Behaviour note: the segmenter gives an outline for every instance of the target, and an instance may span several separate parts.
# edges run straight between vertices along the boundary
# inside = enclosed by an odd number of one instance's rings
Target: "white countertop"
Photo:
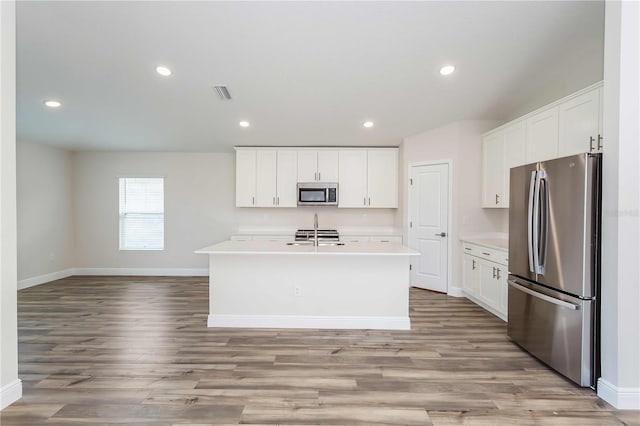
[[[338,227],[337,229],[340,235],[351,236],[402,236],[402,230],[394,228],[382,227],[355,227],[347,228]],[[288,235],[293,237],[298,229],[288,228],[259,228],[249,229],[245,228],[243,229],[239,229],[231,235],[238,236],[252,235],[265,236]],[[305,229],[312,229],[311,225]]]
[[[497,238],[475,237],[467,237],[465,238],[461,238],[461,241],[482,246],[493,249],[504,251],[508,251],[508,239],[502,238]]]
[[[196,250],[195,253],[200,254],[262,254],[271,255],[276,254],[299,255],[352,255],[417,256],[418,252],[398,243],[380,242],[367,242],[347,243],[341,246],[300,246],[288,245],[283,241],[264,241],[253,240],[251,241],[226,241]]]

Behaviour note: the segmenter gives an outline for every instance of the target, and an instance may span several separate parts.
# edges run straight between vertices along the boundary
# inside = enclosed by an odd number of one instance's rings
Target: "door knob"
[[[446,232],[442,232],[440,233],[436,233],[435,236],[445,237],[447,236]]]

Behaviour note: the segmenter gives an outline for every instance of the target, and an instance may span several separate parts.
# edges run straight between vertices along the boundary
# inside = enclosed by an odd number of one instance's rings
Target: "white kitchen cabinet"
[[[256,207],[276,207],[276,202],[277,156],[276,150],[258,150],[256,154]]]
[[[297,179],[297,154],[295,150],[259,149],[236,149],[236,207],[296,207],[297,203],[296,187]]]
[[[558,156],[562,157],[585,152],[597,152],[601,151],[602,144],[601,135],[600,108],[601,104],[600,100],[602,88],[582,94],[559,105],[559,135]]]
[[[397,208],[398,204],[398,154],[397,149],[380,149],[370,150],[351,149],[339,151],[339,208]]]
[[[483,246],[465,242],[462,255],[463,261],[462,288],[467,298],[504,320],[507,318],[507,292],[508,260],[506,250],[491,249]]]
[[[256,150],[236,150],[236,207],[254,207],[256,199]]]
[[[475,296],[479,296],[480,271],[479,262],[478,258],[463,253],[463,290],[467,293]]]
[[[526,122],[527,129],[526,146],[526,162],[529,163],[558,158],[558,144],[559,136],[558,132],[559,128],[558,126],[559,110],[558,105],[548,109],[529,117]]]
[[[504,140],[505,177],[504,180],[504,190],[500,205],[506,208],[509,208],[510,176],[510,168],[517,167],[526,164],[526,121],[522,120],[507,127],[503,130]]]
[[[297,175],[298,182],[325,182],[332,183],[338,181],[338,169],[339,155],[338,150],[298,150]]]
[[[367,207],[367,150],[352,149],[350,150],[340,150],[339,155],[338,206],[341,208],[354,208],[358,207],[363,208]]]
[[[337,150],[320,150],[318,153],[318,181],[332,183],[338,182],[339,178],[339,154]]]
[[[510,168],[525,164],[525,152],[526,130],[525,121],[520,121],[498,131],[483,137],[482,154],[482,162],[483,166],[482,181],[483,188],[482,197],[482,208],[509,208],[509,180]]]
[[[398,208],[398,151],[395,149],[380,149],[376,150],[367,150],[367,195],[368,207],[375,208]]]
[[[504,137],[503,132],[498,132],[484,138],[482,147],[483,181],[483,191],[482,206],[486,208],[491,207],[504,207],[501,203],[504,199],[505,175],[505,169]]]
[[[279,150],[277,151],[276,206],[279,207],[297,207],[297,152],[293,150]]]

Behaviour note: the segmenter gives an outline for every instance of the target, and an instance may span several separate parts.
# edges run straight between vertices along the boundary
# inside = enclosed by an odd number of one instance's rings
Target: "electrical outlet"
[[[300,287],[296,287],[298,286],[294,287],[294,296],[296,297],[300,297],[301,294]]]

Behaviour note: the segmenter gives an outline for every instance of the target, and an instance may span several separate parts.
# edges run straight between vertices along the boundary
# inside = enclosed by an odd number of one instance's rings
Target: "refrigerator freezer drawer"
[[[517,278],[510,276],[508,292],[508,336],[518,344],[539,359],[581,386],[593,386],[593,328],[592,313],[594,300],[583,300],[564,295]]]

